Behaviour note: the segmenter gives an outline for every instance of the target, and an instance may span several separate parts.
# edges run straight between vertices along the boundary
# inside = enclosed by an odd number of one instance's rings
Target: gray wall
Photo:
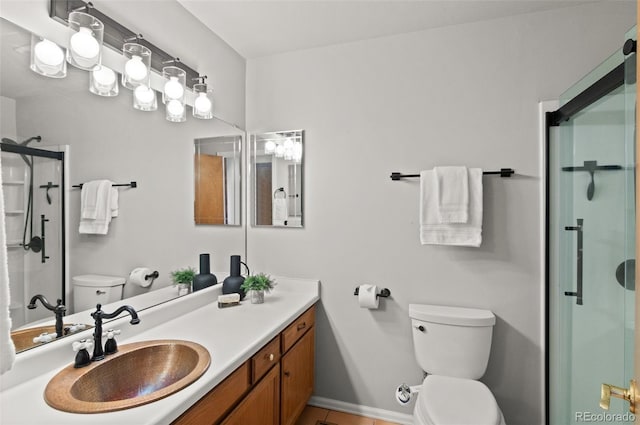
[[[540,159],[538,137],[538,101],[555,98],[624,43],[624,32],[635,23],[635,1],[588,5],[283,54],[247,61],[247,126],[252,132],[305,128],[305,230],[248,228],[248,257],[252,270],[322,279],[322,304],[318,316],[316,395],[355,404],[408,413],[393,400],[394,386],[402,382],[418,384],[423,376],[414,359],[408,315],[408,303],[428,303],[490,308],[497,316],[491,360],[484,380],[495,394],[509,424],[529,425],[543,422],[543,292]],[[512,179],[485,176],[483,241],[482,248],[420,246],[418,235],[418,180],[393,182],[388,178],[391,171],[414,172],[449,163],[489,169],[512,166],[518,174]],[[352,289],[364,282],[390,288],[392,295],[377,312],[359,309]]]

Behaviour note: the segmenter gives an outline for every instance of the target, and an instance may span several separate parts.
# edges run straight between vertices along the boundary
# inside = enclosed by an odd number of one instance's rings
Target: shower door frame
[[[551,127],[558,127],[562,122],[567,121],[580,112],[611,92],[624,85],[625,81],[625,59],[623,62],[556,110],[551,112],[545,112],[544,157],[544,163],[545,181],[544,185],[545,243],[544,261],[545,293],[545,321],[544,325],[545,333],[545,359],[544,374],[545,380],[544,403],[544,412],[545,424],[550,424],[550,317],[550,250],[551,246],[550,233],[550,196],[551,191],[550,174],[550,151]],[[639,331],[636,325],[635,336],[635,376],[637,376],[640,365],[638,361]],[[635,192],[637,213],[640,202],[640,189],[638,185],[640,178],[636,172],[636,188]],[[636,324],[638,323],[640,302],[640,294],[637,290],[635,296]],[[635,244],[637,253],[639,248],[640,229],[636,226]],[[638,108],[635,126],[637,133],[640,119],[640,108]],[[636,169],[640,160],[640,153],[636,148]],[[640,265],[636,261],[636,275],[640,269]],[[636,415],[636,424],[640,424],[640,415]],[[640,68],[636,68],[636,73],[640,77]],[[636,93],[636,98],[640,100],[640,94]],[[640,20],[640,9],[637,14]],[[615,383],[624,386],[625,383]]]
[[[66,305],[66,297],[67,293],[66,282],[66,230],[65,199],[66,190],[65,185],[65,151],[53,151],[25,146],[17,145],[6,143],[0,143],[0,151],[2,152],[46,158],[55,159],[60,161],[61,169],[60,175],[61,179],[60,186],[60,192],[61,230],[61,295],[62,303]]]

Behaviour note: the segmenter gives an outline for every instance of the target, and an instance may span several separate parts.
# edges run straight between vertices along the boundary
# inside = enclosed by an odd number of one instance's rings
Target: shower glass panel
[[[15,139],[2,138],[0,164],[2,172],[2,191],[5,207],[5,223],[11,302],[12,331],[32,321],[53,317],[53,313],[47,310],[39,302],[36,309],[26,309],[31,297],[37,294],[44,295],[50,303],[55,304],[57,299],[62,299],[65,303],[64,274],[64,245],[63,154],[55,148],[39,149],[10,142]]]
[[[550,425],[563,425],[584,423],[632,423],[633,416],[628,414],[628,403],[613,398],[608,412],[599,408],[601,383],[626,386],[633,375],[634,312],[635,214],[634,156],[635,152],[635,76],[593,102],[567,120],[550,129],[549,152],[549,241],[548,321],[549,379],[548,385],[549,419]],[[625,75],[635,74],[635,53],[625,58],[620,50],[561,97],[561,104],[565,104],[603,76],[625,62]]]

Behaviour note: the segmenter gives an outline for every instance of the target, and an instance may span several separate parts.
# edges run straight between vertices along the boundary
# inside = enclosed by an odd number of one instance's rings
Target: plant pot
[[[186,295],[190,293],[191,293],[191,283],[178,283],[180,284],[176,284],[176,285],[178,292],[178,296]]]
[[[251,303],[254,304],[259,304],[264,303],[264,297],[265,291],[263,290],[252,290],[251,293]]]

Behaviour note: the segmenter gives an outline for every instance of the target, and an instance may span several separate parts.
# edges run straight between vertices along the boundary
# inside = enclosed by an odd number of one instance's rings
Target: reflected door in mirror
[[[224,209],[224,158],[219,156],[203,154],[196,154],[195,159],[196,178],[195,201],[195,220],[196,224],[225,224]]]

